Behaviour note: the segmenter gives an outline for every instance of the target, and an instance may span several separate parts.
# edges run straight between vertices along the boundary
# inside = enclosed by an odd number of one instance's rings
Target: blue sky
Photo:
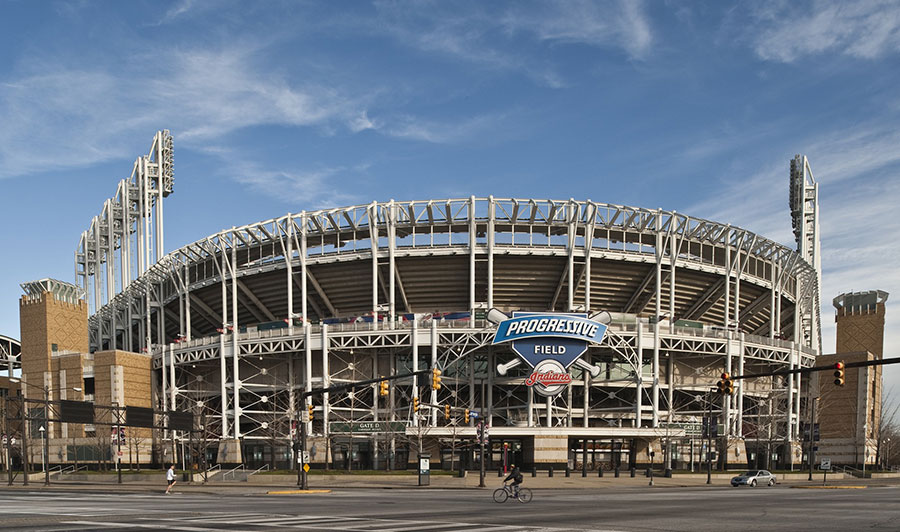
[[[893,239],[900,231],[900,89],[900,3],[893,1],[688,2],[684,1],[432,2],[46,1],[0,0],[0,250],[0,333],[18,337],[18,283],[45,277],[74,281],[72,260],[79,236],[159,129],[169,128],[175,136],[175,191],[166,204],[166,248],[170,250],[227,227],[315,208],[378,201],[495,195],[499,197],[574,198],[673,210],[745,227],[792,246],[787,190],[789,159],[798,152],[808,156],[819,184],[823,243],[823,316],[825,352],[834,347],[832,297],[843,291],[878,289],[890,291],[886,356],[899,355],[900,254]],[[888,381],[900,383],[900,372],[888,371]]]

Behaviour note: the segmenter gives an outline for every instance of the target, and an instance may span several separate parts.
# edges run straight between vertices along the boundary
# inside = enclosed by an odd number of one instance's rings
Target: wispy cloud
[[[365,98],[356,98],[330,86],[292,81],[279,73],[254,66],[256,50],[237,47],[229,49],[176,51],[154,69],[146,69],[143,61],[135,61],[136,68],[118,72],[113,66],[77,70],[59,62],[33,61],[29,72],[0,84],[0,113],[5,118],[0,124],[0,178],[51,169],[86,165],[125,155],[128,148],[122,138],[164,126],[178,132],[181,141],[200,143],[223,136],[237,129],[264,124],[296,126],[325,126],[331,123],[345,124],[365,114]]]
[[[382,133],[394,137],[421,141],[438,144],[448,144],[464,142],[477,138],[482,138],[486,132],[499,130],[506,122],[506,116],[498,113],[482,115],[450,121],[441,121],[430,119],[423,119],[408,115],[402,115],[394,118],[381,129]]]
[[[814,0],[802,2],[784,2],[756,5],[752,11],[756,21],[745,29],[751,37],[753,47],[757,55],[764,60],[791,63],[805,56],[827,53],[838,53],[858,58],[871,59],[900,52],[900,4],[893,0],[876,0],[853,2],[845,2],[838,0]]]
[[[609,1],[599,2],[581,0],[577,1],[559,1],[539,4],[538,9],[529,4],[528,9],[521,9],[522,4],[517,4],[500,18],[500,22],[505,31],[511,34],[522,32],[531,33],[541,41],[584,44],[599,47],[621,48],[632,58],[643,58],[650,50],[653,40],[649,22],[640,2],[631,2]]]
[[[284,203],[288,203],[314,209],[359,203],[362,198],[344,191],[353,187],[337,187],[334,183],[346,183],[366,172],[367,165],[328,167],[302,171],[293,171],[264,168],[260,164],[249,161],[241,161],[226,170],[231,179],[249,187],[256,192]]]
[[[464,61],[502,70],[523,72],[539,83],[556,88],[566,85],[551,61],[535,59],[535,55],[522,53],[522,45],[530,48],[541,45],[578,44],[607,49],[621,50],[629,59],[643,59],[649,54],[653,41],[651,26],[643,8],[643,3],[620,0],[591,1],[587,0],[557,1],[547,2],[516,2],[507,8],[490,10],[491,4],[483,4],[480,9],[469,9],[463,14],[451,4],[427,2],[413,4],[390,1],[376,2],[380,21],[368,30],[392,36],[396,41],[429,53],[438,53]]]

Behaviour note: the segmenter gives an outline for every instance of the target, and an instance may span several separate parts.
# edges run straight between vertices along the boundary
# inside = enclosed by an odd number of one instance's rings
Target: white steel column
[[[731,233],[730,229],[726,231],[724,239],[725,257],[725,284],[723,312],[723,326],[727,332],[729,329],[729,321],[730,315],[729,311],[730,307],[731,283],[731,255],[730,251]]]
[[[493,291],[494,287],[493,279],[494,261],[495,224],[495,206],[492,194],[488,199],[489,200],[488,209],[487,240],[488,245],[487,270],[487,306],[489,309],[494,307],[494,295]]]
[[[588,222],[584,229],[584,248],[585,274],[584,303],[585,311],[590,317],[591,313],[591,286],[592,282],[591,275],[591,253],[593,242],[596,213],[596,206],[588,199],[587,212],[587,218]]]
[[[527,387],[527,427],[534,427],[534,396],[532,387]]]
[[[724,426],[725,437],[732,435],[731,414],[731,395],[725,394],[723,402]],[[732,373],[733,341],[730,332],[726,332],[727,337],[725,345],[726,351],[725,370],[730,376]]]
[[[321,344],[322,366],[322,383],[325,388],[329,387],[331,381],[329,371],[329,352],[328,329],[327,323],[321,323]],[[327,440],[330,433],[328,423],[330,412],[330,394],[326,391],[322,396],[322,406],[323,432]]]
[[[475,410],[475,386],[474,371],[475,353],[471,351],[467,356],[467,362],[468,378],[469,390],[468,409]],[[474,422],[470,421],[470,426]]]
[[[590,372],[585,370],[583,372],[583,384],[584,388],[583,399],[583,419],[582,426],[586,428],[589,427],[589,402],[590,396],[589,396],[591,381],[591,376]],[[589,357],[591,355],[587,354],[585,355]],[[588,360],[589,363],[594,361]]]
[[[417,320],[413,320],[411,330],[411,336],[410,340],[411,344],[412,364],[412,371],[416,373],[419,369],[418,360],[418,325]],[[412,379],[412,397],[416,398],[420,397],[419,393],[418,376],[414,375]],[[418,426],[420,417],[418,413],[414,411],[413,416],[416,426]]]
[[[493,395],[494,375],[494,371],[487,371],[487,403],[486,424],[490,425],[493,415]],[[488,350],[487,354],[488,358],[488,368],[495,368],[496,366],[495,354],[492,347],[488,346]],[[484,411],[481,415],[485,416]]]
[[[303,324],[309,324],[307,304],[307,288],[308,276],[306,259],[307,257],[307,216],[304,210],[301,212],[300,243],[300,259],[302,283],[301,284],[301,309]]]
[[[170,392],[171,410],[176,410],[176,397],[177,389],[175,375],[174,346],[171,342],[168,346],[169,357],[170,387]],[[163,351],[165,354],[165,346],[163,346]]]
[[[231,260],[229,264],[232,280],[231,287],[232,319],[231,323],[232,331],[232,357],[233,379],[233,397],[234,419],[233,426],[235,439],[241,438],[240,419],[242,412],[240,398],[241,383],[239,365],[239,331],[237,299],[238,288],[237,284],[238,282],[236,274],[237,266],[235,229],[233,226],[231,236]]]
[[[431,359],[430,363],[432,369],[437,368],[437,356],[438,352],[437,343],[438,337],[437,320],[431,320],[431,334],[430,338],[431,344]],[[432,387],[430,401],[432,405],[437,405],[438,401],[438,392]],[[436,408],[431,408],[431,425],[436,427],[438,413]]]
[[[186,279],[185,288],[185,340],[190,342],[192,338],[191,315],[190,281],[190,270],[186,263],[184,267],[185,272],[184,274]]]
[[[793,418],[794,396],[794,375],[790,374],[788,377],[786,413],[786,440],[790,441],[793,436]],[[799,346],[798,344],[794,343],[789,354],[789,369],[792,370],[795,368],[795,354]]]
[[[743,389],[745,385],[745,380],[739,380],[737,389],[737,411],[736,436],[739,437],[743,437]],[[744,375],[745,347],[745,333],[741,332],[739,335],[739,346],[738,375]]]
[[[777,263],[774,259],[770,264],[770,278],[771,282],[770,303],[769,338],[775,338],[776,308]]]
[[[304,389],[308,394],[312,389],[312,357],[311,334],[311,327],[309,323],[304,321],[303,325],[304,331]],[[312,434],[312,419],[310,418],[307,425],[307,434]],[[303,406],[305,408],[312,404],[312,400],[311,396],[307,396],[305,403]]]
[[[168,411],[168,402],[167,395],[169,390],[168,385],[168,372],[165,346],[161,346],[160,352],[161,360],[161,369],[162,391],[162,407],[163,411]]]
[[[673,211],[670,220],[669,238],[670,248],[669,299],[669,330],[670,334],[674,334],[675,314],[676,278],[676,272],[677,258],[680,246],[678,240],[677,234],[675,231],[675,226],[677,219]]]
[[[475,213],[476,205],[475,196],[470,196],[469,211],[469,308],[472,313],[472,319],[474,319],[474,314],[476,303],[475,299],[476,295],[475,287],[476,283],[476,217]]]
[[[368,210],[370,239],[371,257],[372,262],[371,266],[372,272],[371,285],[372,299],[371,303],[373,319],[372,326],[373,331],[378,329],[378,318],[379,314],[378,307],[379,296],[378,291],[378,248],[379,232],[377,224],[377,216],[378,210],[377,203],[373,201]]]
[[[567,228],[568,232],[567,245],[567,304],[566,312],[571,312],[574,307],[574,284],[575,280],[574,273],[575,232],[575,224],[577,205],[572,197],[570,199],[567,210],[568,218]]]
[[[661,218],[661,211],[657,211],[655,219],[656,221],[656,241],[655,252],[656,256],[655,273],[655,318],[653,326],[653,340],[652,377],[652,427],[657,427],[659,422],[659,348],[660,344],[659,327],[661,308],[661,272],[663,256],[662,248],[664,244],[660,226]]]
[[[552,398],[547,396],[545,401],[546,409],[546,427],[551,428],[552,426]]]
[[[638,365],[635,376],[636,386],[635,420],[634,427],[638,429],[641,425],[642,397],[642,374],[643,370],[642,351],[642,343],[643,329],[640,317],[636,316],[637,334],[636,338],[637,348],[637,353]]]
[[[388,283],[389,291],[388,297],[389,309],[388,315],[389,323],[388,328],[393,330],[396,326],[395,320],[396,314],[395,291],[396,273],[395,257],[396,239],[396,207],[392,199],[388,207],[388,223],[389,279]]]
[[[228,317],[227,290],[225,275],[226,267],[226,260],[224,246],[221,246],[221,264],[220,269],[222,309],[222,330],[219,343],[220,367],[221,412],[222,422],[222,438],[228,437],[227,409],[226,368],[225,343],[225,336],[227,332]]]
[[[288,309],[287,308],[288,330],[290,335],[293,336],[294,324],[293,289],[293,270],[292,266],[293,252],[293,244],[292,240],[293,230],[292,215],[288,213],[286,219],[286,229],[285,236],[286,240],[285,253],[286,268],[287,272],[286,279],[287,301]],[[291,399],[291,408],[294,409],[294,401]],[[293,385],[291,390],[293,393]],[[294,373],[291,373],[292,378]],[[292,418],[296,417],[292,415]]]

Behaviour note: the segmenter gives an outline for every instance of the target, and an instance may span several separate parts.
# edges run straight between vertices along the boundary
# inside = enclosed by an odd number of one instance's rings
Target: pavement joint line
[[[265,492],[269,495],[278,495],[301,494],[319,494],[332,493],[332,489],[309,489],[307,490],[275,490]]]
[[[829,486],[810,486],[796,485],[789,487],[796,489],[866,489],[868,486],[856,485]]]

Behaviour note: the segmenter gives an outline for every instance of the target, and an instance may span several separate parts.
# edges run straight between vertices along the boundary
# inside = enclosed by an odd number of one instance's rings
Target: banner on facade
[[[586,314],[570,313],[514,312],[512,317],[499,323],[493,344],[511,343],[511,347],[519,356],[521,360],[531,366],[532,372],[526,379],[525,384],[541,395],[551,397],[558,395],[572,382],[572,376],[568,370],[570,366],[577,363],[596,377],[600,369],[579,359],[587,350],[589,343],[601,343],[608,325],[588,318]],[[502,376],[510,368],[516,366],[519,361],[498,365],[498,371]]]
[[[333,422],[329,424],[329,429],[331,433],[372,433],[395,432],[405,432],[406,428],[406,424],[402,422],[393,422],[386,421],[382,422]]]

